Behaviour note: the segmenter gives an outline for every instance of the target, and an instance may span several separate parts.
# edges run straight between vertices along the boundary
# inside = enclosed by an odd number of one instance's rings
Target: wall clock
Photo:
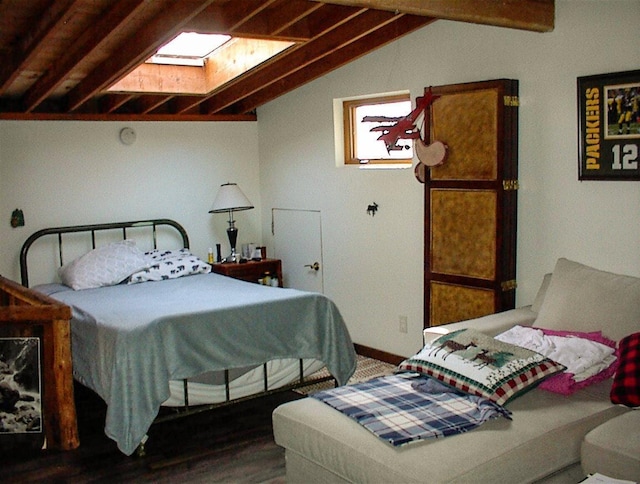
[[[135,131],[131,128],[129,127],[125,127],[120,130],[119,137],[121,142],[126,145],[130,145],[134,143],[136,139],[136,135]]]

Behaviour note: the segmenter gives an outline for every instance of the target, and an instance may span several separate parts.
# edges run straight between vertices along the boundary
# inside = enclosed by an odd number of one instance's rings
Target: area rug
[[[357,365],[356,370],[347,383],[347,385],[358,383],[377,377],[392,374],[397,366],[389,363],[363,356],[357,354]],[[336,385],[333,379],[307,386],[294,390],[300,394],[309,395],[316,392],[332,388]],[[310,378],[316,378],[325,377],[330,375],[325,368],[313,374]]]

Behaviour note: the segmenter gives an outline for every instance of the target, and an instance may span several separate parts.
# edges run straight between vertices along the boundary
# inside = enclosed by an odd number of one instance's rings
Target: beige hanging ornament
[[[448,153],[448,146],[444,143],[440,141],[435,141],[429,145],[426,145],[421,138],[414,139],[414,150],[420,162],[428,167],[435,167],[443,164],[447,157]]]

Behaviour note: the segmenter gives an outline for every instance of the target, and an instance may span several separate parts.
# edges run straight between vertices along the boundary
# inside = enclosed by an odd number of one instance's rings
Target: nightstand
[[[248,261],[245,263],[216,263],[212,264],[212,270],[213,272],[249,282],[257,283],[267,272],[278,278],[278,286],[283,288],[283,283],[281,263],[281,259],[264,259],[260,261]]]

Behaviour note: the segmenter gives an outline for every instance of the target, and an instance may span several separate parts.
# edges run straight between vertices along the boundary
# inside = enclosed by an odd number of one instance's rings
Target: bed
[[[198,259],[199,270],[181,276],[128,284],[140,271],[136,271],[122,283],[74,289],[68,283],[37,284],[34,289],[69,306],[72,310],[71,333],[74,378],[97,393],[107,404],[105,432],[125,455],[131,455],[144,443],[148,429],[157,417],[162,405],[190,407],[202,404],[225,404],[252,396],[309,383],[306,377],[325,366],[338,385],[345,384],[355,369],[355,352],[347,329],[339,311],[333,302],[321,294],[249,283],[200,269],[204,263]],[[65,269],[78,260],[65,264],[63,241],[67,236],[76,245],[80,234],[90,236],[92,255],[105,247],[126,245],[141,228],[149,228],[153,242],[146,255],[189,250],[189,239],[183,227],[167,218],[145,221],[87,225],[46,229],[34,233],[23,245],[20,258],[23,286],[29,286],[28,254],[34,244],[41,244],[45,238],[56,240],[58,264]],[[177,230],[180,247],[158,248],[159,233],[168,230]],[[97,242],[103,232],[118,233],[121,240],[102,245]]]

